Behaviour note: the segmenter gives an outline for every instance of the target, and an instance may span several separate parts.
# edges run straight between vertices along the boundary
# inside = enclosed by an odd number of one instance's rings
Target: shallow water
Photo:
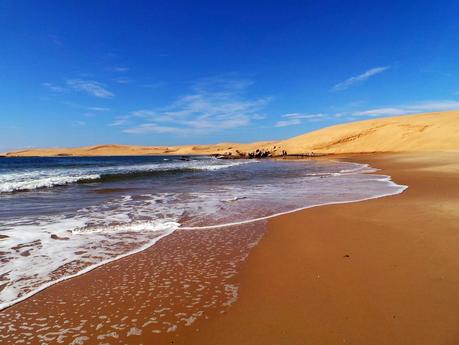
[[[367,173],[375,171],[362,164],[310,160],[298,162],[280,161],[224,161],[206,157],[184,159],[180,157],[103,157],[85,158],[63,157],[59,158],[14,158],[0,159],[0,244],[0,308],[5,307],[65,278],[77,275],[118,258],[143,250],[178,229],[217,229],[230,224],[239,225],[298,209],[324,204],[360,200],[398,193],[405,188],[392,183],[388,177]]]

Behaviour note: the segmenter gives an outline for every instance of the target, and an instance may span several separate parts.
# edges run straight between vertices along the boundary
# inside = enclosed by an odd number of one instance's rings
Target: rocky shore
[[[210,155],[219,159],[259,159],[268,158],[291,157],[318,157],[327,155],[325,154],[310,152],[298,154],[298,153],[293,154],[289,154],[286,150],[279,150],[281,151],[276,150],[276,146],[274,146],[274,150],[256,149],[255,151],[247,152],[242,152],[237,149],[234,155],[232,152],[227,152],[216,154]]]

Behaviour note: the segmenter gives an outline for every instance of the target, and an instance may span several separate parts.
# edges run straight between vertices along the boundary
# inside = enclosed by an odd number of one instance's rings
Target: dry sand
[[[279,156],[284,149],[289,154],[319,153],[324,154],[374,152],[406,152],[459,150],[459,111],[445,112],[385,118],[349,123],[330,127],[285,140],[279,141],[251,143],[252,144],[224,143],[213,145],[195,145],[166,147],[158,146],[102,145],[76,148],[30,149],[7,153],[6,156],[55,156],[59,155],[78,156],[127,155],[181,155],[220,154],[231,153],[236,156],[240,152],[251,152],[257,149],[268,150]]]

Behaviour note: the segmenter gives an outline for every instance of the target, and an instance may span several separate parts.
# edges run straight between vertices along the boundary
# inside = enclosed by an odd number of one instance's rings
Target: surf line
[[[365,201],[400,194],[406,190],[409,187],[405,185],[400,185],[391,180],[391,176],[383,175],[383,179],[390,186],[400,187],[398,190],[392,193],[386,193],[364,198],[358,199],[349,200],[341,201],[334,201],[323,203],[315,204],[269,215],[257,218],[235,222],[212,225],[207,226],[185,227],[179,227],[178,230],[206,230],[222,228],[243,225],[265,220],[292,213],[307,209],[321,206],[341,204],[351,203]]]

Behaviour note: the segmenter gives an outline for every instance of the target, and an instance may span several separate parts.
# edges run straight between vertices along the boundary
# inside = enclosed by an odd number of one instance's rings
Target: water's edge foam
[[[134,254],[139,253],[149,248],[155,244],[161,239],[173,233],[177,229],[169,231],[171,232],[159,236],[154,239],[149,243],[134,250],[104,261],[102,261],[92,266],[90,266],[74,274],[60,278],[54,281],[49,282],[44,284],[40,287],[28,293],[13,301],[0,304],[0,311],[10,307],[23,301],[48,288],[54,285],[90,272],[91,271],[109,263],[113,262]]]
[[[51,281],[44,284],[38,288],[24,295],[13,301],[2,303],[0,305],[0,311],[15,305],[54,285],[90,272],[91,271],[109,263],[119,260],[131,255],[139,253],[151,247],[163,238],[170,235],[178,229],[181,230],[198,230],[215,229],[233,226],[239,226],[273,218],[307,209],[321,206],[342,204],[366,201],[394,195],[400,194],[406,190],[409,187],[405,185],[400,185],[394,182],[389,175],[377,175],[381,177],[380,181],[385,182],[389,185],[395,187],[399,187],[398,190],[392,193],[386,193],[365,198],[342,201],[326,202],[302,207],[258,218],[251,219],[243,221],[208,226],[192,227],[182,227],[178,226],[174,229],[170,230],[166,233],[157,237],[150,242],[136,249],[131,251],[98,263],[88,267],[74,274]],[[365,168],[369,168],[369,164],[359,164]],[[379,170],[372,168],[374,173]]]

